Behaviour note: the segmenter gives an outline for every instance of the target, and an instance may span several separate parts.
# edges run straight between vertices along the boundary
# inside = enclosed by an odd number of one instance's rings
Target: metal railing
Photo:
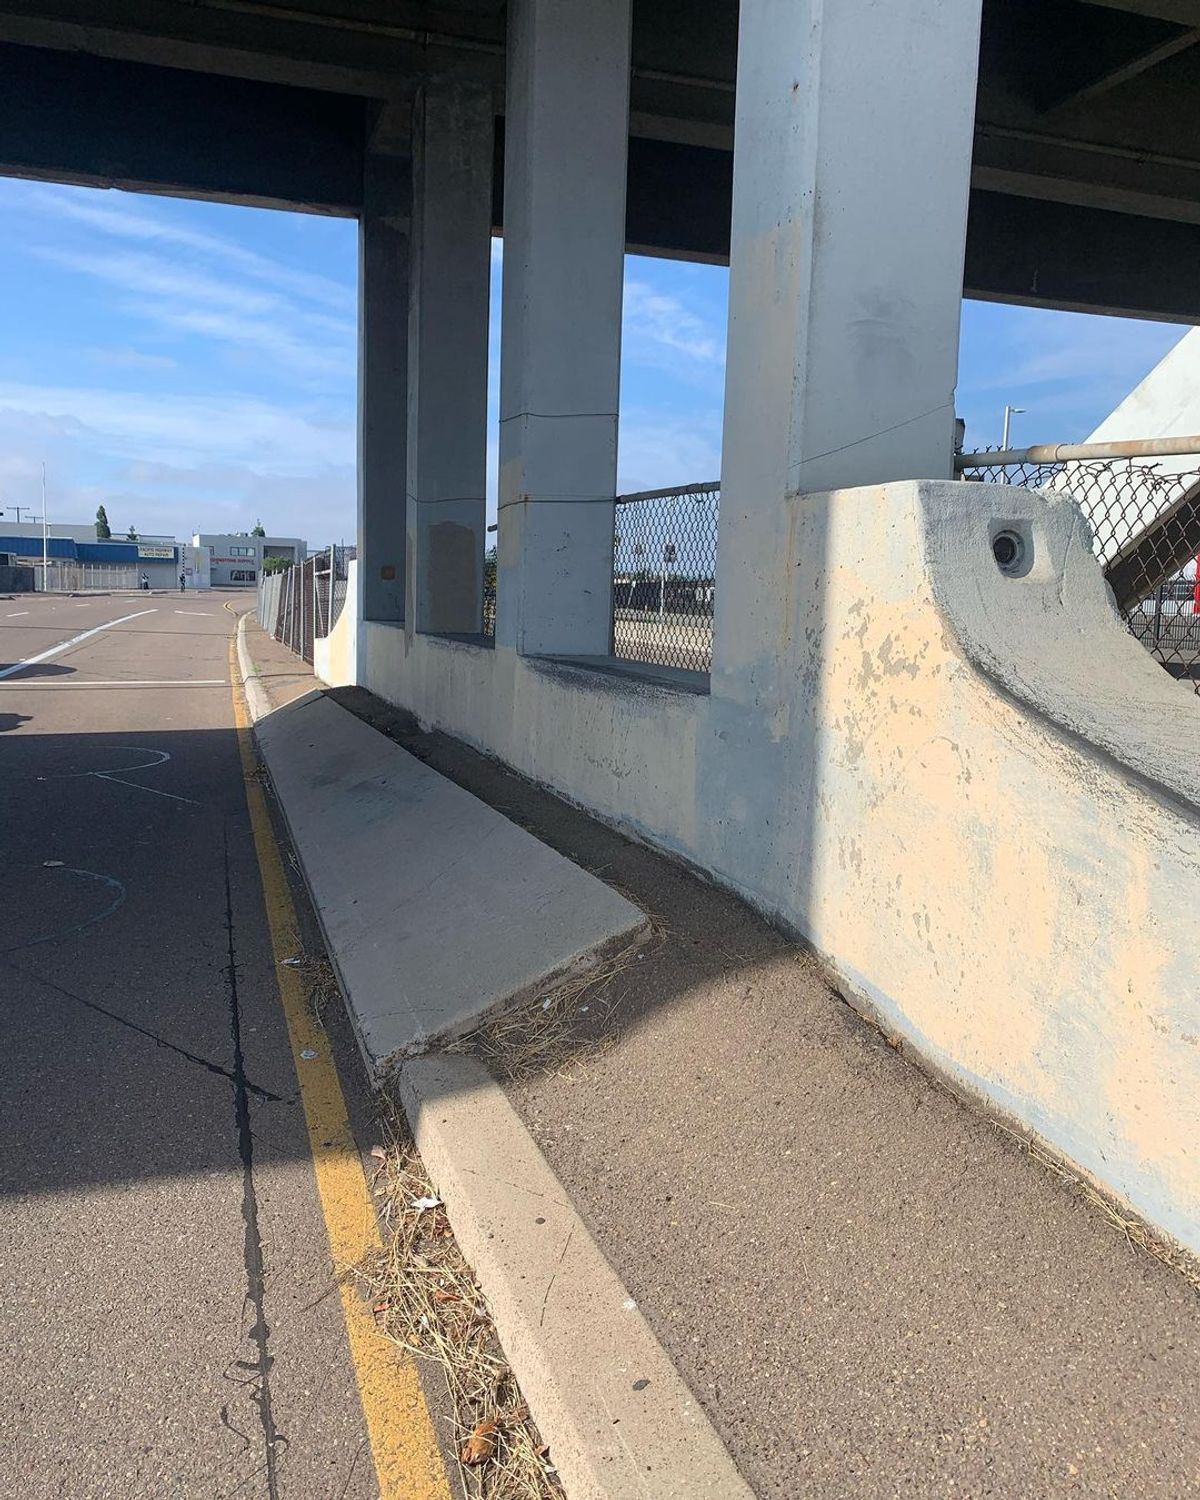
[[[1076,445],[1045,445],[1028,449],[974,453],[961,456],[957,464],[961,478],[1071,494],[1091,524],[1095,552],[1130,631],[1174,678],[1189,681],[1200,694],[1200,582],[1196,581],[1200,545],[1200,438],[1186,438]]]
[[[35,574],[35,587],[36,591],[69,592],[124,590],[137,590],[140,575],[136,566],[79,563],[73,561],[51,560],[44,571],[41,560],[37,559],[34,564]]]
[[[613,604],[612,655],[620,659],[702,672],[710,671],[720,484],[713,482],[616,496],[613,550]]]

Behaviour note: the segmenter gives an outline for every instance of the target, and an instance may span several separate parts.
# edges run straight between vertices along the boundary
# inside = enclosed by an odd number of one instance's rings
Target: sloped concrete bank
[[[572,1500],[753,1500],[720,1439],[592,1237],[501,1089],[477,1059],[422,1052],[518,994],[644,930],[645,917],[616,892],[423,764],[296,676],[282,672],[282,707],[271,701],[272,674],[255,661],[254,639],[265,656],[272,645],[243,616],[238,631],[239,664],[259,746],[275,787],[368,1065],[377,1076],[395,1062],[400,1094],[422,1161],[443,1198],[455,1235],[484,1289],[507,1356]]]
[[[1200,1250],[1200,961],[1193,916],[1200,893],[1200,701],[1161,671],[1124,629],[1109,600],[1084,521],[1072,499],[987,484],[912,482],[778,500],[775,568],[742,600],[718,593],[718,611],[741,610],[765,648],[713,676],[709,695],[433,637],[370,622],[358,626],[359,681],[382,698],[498,758],[621,828],[702,868],[814,945],[848,994],[964,1088],[999,1108],[1193,1251]],[[992,549],[1001,531],[1017,538],[1018,563],[1001,570]]]

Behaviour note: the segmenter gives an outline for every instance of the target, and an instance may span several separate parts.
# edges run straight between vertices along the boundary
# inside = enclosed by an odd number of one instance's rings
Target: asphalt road
[[[235,615],[250,599],[218,595],[0,599],[0,1283],[4,1290],[0,1347],[0,1490],[25,1497],[308,1497],[360,1499],[378,1494],[281,1010],[242,778],[229,682],[229,645]],[[102,625],[107,627],[28,668],[10,668]]]

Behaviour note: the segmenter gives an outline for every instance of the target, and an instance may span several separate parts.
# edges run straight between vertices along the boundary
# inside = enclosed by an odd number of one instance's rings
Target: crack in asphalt
[[[236,1085],[237,1078],[234,1072],[202,1056],[195,1054],[134,1021],[51,980],[0,955],[0,965],[56,993],[62,997],[150,1040],[158,1047],[174,1054],[195,1065]],[[283,1097],[244,1078],[244,1087],[248,1092],[269,1103],[289,1102]]]
[[[248,1084],[245,1073],[241,1031],[241,1015],[233,921],[233,904],[229,857],[228,828],[222,831],[228,964],[226,969],[232,1049],[235,1116],[243,1185],[242,1206],[246,1284],[242,1313],[249,1304],[255,1317],[248,1333],[256,1348],[255,1362],[239,1362],[240,1366],[254,1373],[255,1392],[252,1398],[257,1409],[265,1444],[266,1483],[269,1500],[278,1500],[277,1443],[287,1444],[287,1438],[276,1429],[272,1407],[270,1377],[273,1361],[269,1346],[270,1329],[265,1314],[265,1269],[254,1178],[253,1149]]]

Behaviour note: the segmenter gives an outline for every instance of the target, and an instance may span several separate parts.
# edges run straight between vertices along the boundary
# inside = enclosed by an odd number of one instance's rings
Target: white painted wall
[[[347,567],[346,601],[328,637],[314,637],[314,671],[316,676],[329,686],[337,687],[355,685],[359,682],[358,663],[359,624],[354,605],[357,598],[357,560],[349,560]]]
[[[1073,503],[1020,490],[949,482],[908,482],[788,499],[787,595],[778,599],[784,689],[777,700],[745,705],[642,681],[367,623],[360,641],[364,685],[659,847],[687,857],[814,944],[850,994],[945,1072],[1016,1118],[1184,1243],[1200,1250],[1200,970],[1193,918],[1200,891],[1200,704],[1155,665],[1117,620]],[[991,533],[1003,522],[1030,538],[1035,562],[1025,577],[1001,576],[991,555]]]

